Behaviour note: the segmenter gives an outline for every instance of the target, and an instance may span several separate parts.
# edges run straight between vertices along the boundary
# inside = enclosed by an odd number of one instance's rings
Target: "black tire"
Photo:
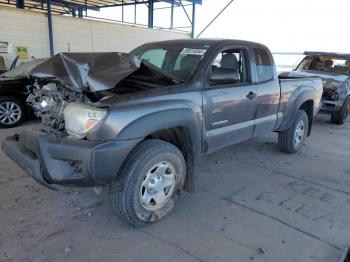
[[[290,128],[284,131],[279,132],[278,140],[279,148],[283,151],[287,153],[292,154],[296,153],[304,142],[308,132],[309,124],[309,120],[307,115],[305,111],[303,110],[298,110],[297,114],[293,123]],[[294,140],[297,134],[296,133],[296,129],[297,129],[300,122],[304,123],[303,124],[303,135],[298,138],[299,143],[296,143]]]
[[[110,194],[112,206],[115,212],[128,223],[135,227],[141,227],[146,226],[162,218],[166,215],[171,212],[183,188],[186,175],[186,169],[184,157],[179,149],[172,144],[159,140],[150,139],[142,142],[130,153],[125,162],[117,177],[111,186]],[[155,210],[150,210],[146,204],[142,202],[142,198],[146,193],[152,196],[146,188],[153,181],[147,176],[157,176],[158,172],[158,166],[164,164],[171,165],[171,168],[165,170],[174,173],[172,183],[170,187],[164,204]],[[152,200],[155,207],[157,204],[153,198],[149,203],[152,206]],[[165,189],[161,185],[158,193],[162,191],[165,192]]]
[[[331,122],[335,124],[341,125],[344,124],[349,114],[350,110],[350,97],[347,97],[343,104],[341,108],[338,112],[335,112],[331,114]]]
[[[23,123],[26,118],[26,111],[23,102],[18,99],[13,97],[3,96],[4,97],[0,97],[0,127],[3,128],[11,128],[19,125]],[[5,117],[3,114],[5,108],[6,110],[6,105],[8,104],[10,103],[16,106],[16,112],[20,112],[19,113],[18,119],[17,117]]]

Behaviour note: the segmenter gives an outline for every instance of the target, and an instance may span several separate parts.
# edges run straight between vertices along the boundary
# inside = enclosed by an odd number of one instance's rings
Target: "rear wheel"
[[[331,114],[331,122],[335,124],[340,124],[338,125],[344,124],[349,114],[350,110],[350,97],[348,97],[344,102],[344,103],[340,110],[337,112]]]
[[[13,97],[0,97],[0,127],[5,128],[9,128],[14,127],[19,125],[24,121],[25,117],[25,112],[23,103],[19,100]]]
[[[112,206],[116,213],[133,226],[138,227],[145,226],[162,218],[166,215],[171,212],[183,188],[186,174],[185,161],[181,152],[178,148],[171,144],[160,140],[155,140],[147,140],[138,145],[129,155],[119,175],[115,181],[111,186],[111,198]]]
[[[305,139],[306,135],[307,135],[309,126],[309,122],[308,117],[305,111],[301,110],[298,110],[297,114],[293,123],[291,127],[287,130],[280,132],[279,131],[278,142],[279,146],[281,150],[287,153],[293,154],[297,152],[300,148]]]

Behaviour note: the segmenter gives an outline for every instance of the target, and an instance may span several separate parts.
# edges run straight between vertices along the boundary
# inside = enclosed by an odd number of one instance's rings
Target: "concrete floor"
[[[51,191],[38,185],[4,155],[0,152],[0,261],[170,261],[239,261],[296,261],[305,262],[312,261],[339,262],[350,242],[350,121],[342,126],[336,126],[329,123],[329,117],[321,116],[316,119],[312,135],[301,152],[295,155],[280,153],[276,146],[277,136],[273,134],[231,147],[202,158],[196,173],[197,190],[194,194],[184,193],[172,214],[157,224],[136,231],[113,215],[108,199],[108,189],[98,195],[91,189],[74,189],[64,188],[58,192]],[[0,139],[21,129],[30,127],[37,124],[29,123],[16,130],[0,130]]]

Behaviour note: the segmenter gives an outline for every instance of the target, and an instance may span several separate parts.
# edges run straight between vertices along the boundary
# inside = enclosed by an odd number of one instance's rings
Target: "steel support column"
[[[122,0],[122,22],[124,22],[124,3],[125,5],[124,1],[125,0]]]
[[[49,39],[50,51],[50,55],[53,56],[54,54],[54,49],[53,34],[52,21],[51,4],[51,0],[47,0],[47,7],[48,25]]]
[[[83,18],[83,10],[84,9],[80,8],[78,10],[78,16],[79,18]]]
[[[196,3],[193,3],[192,6],[192,21],[191,25],[192,25],[191,33],[191,37],[194,38],[195,36],[195,28],[196,12]]]
[[[154,0],[149,0],[148,5],[148,26],[149,28],[153,28],[153,24],[154,8]]]
[[[172,0],[171,3],[171,16],[170,29],[173,29],[174,17],[174,0]]]
[[[134,9],[134,22],[136,25],[137,21],[137,3],[135,0]]]
[[[24,9],[25,5],[24,0],[16,0],[16,7],[22,9]]]

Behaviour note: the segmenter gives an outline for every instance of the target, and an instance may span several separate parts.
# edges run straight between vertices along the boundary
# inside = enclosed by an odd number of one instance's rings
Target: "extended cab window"
[[[255,60],[257,72],[258,82],[262,82],[266,81],[271,80],[274,78],[274,73],[273,64],[270,57],[268,52],[264,49],[260,48],[255,48],[254,50]]]
[[[224,85],[234,84],[232,85],[247,83],[250,81],[249,76],[248,68],[247,66],[246,51],[242,49],[232,49],[228,50],[225,50],[219,53],[215,59],[212,65],[210,73],[210,79],[209,81],[211,86],[226,84]]]

